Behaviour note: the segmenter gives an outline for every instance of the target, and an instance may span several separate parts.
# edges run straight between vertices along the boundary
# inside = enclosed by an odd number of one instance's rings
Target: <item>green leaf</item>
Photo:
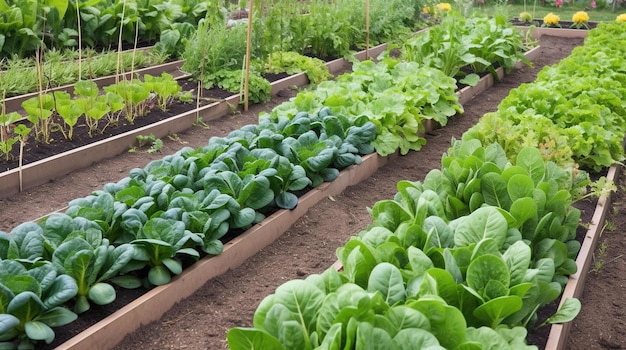
[[[42,322],[36,321],[30,321],[25,323],[24,328],[26,334],[29,339],[36,340],[44,340],[47,344],[51,343],[54,339],[55,335],[53,330],[49,326]]]
[[[392,264],[383,262],[375,266],[370,275],[367,290],[371,292],[379,291],[383,296],[389,305],[394,305],[405,300],[406,294],[402,277],[400,270]]]
[[[539,149],[532,147],[527,147],[520,151],[517,157],[516,165],[520,166],[525,169],[533,180],[536,185],[544,178],[545,170],[545,164],[540,152]]]
[[[578,299],[574,298],[566,298],[565,300],[557,312],[546,320],[546,323],[554,324],[570,322],[577,316],[581,309],[581,303]]]
[[[501,257],[493,255],[481,255],[472,260],[467,270],[466,281],[468,286],[478,292],[484,299],[485,295],[484,292],[488,285],[492,281],[496,281],[508,288],[510,283],[510,275],[507,266]]]
[[[227,334],[228,348],[234,350],[243,350],[266,349],[271,349],[280,350],[285,349],[278,339],[274,337],[265,331],[253,328],[248,328],[236,327],[229,330]]]
[[[496,208],[492,207],[483,207],[478,209],[466,217],[464,217],[457,227],[454,233],[454,241],[456,246],[462,247],[477,243],[483,239],[488,238],[492,238],[498,247],[502,246],[506,239],[508,226],[504,217],[500,214]]]
[[[408,306],[419,311],[429,319],[431,326],[431,333],[435,335],[443,347],[448,348],[454,348],[465,341],[466,337],[465,332],[467,326],[463,315],[459,309],[448,305],[442,300],[436,297],[430,296],[425,296],[414,302],[409,303]]]
[[[494,206],[507,210],[510,208],[511,200],[507,190],[507,184],[500,174],[492,172],[488,172],[481,177],[481,192],[484,198],[485,203]]]
[[[467,75],[458,82],[469,86],[476,86],[479,80],[480,80],[480,76],[477,74],[473,73]]]
[[[0,313],[0,334],[3,334],[7,333],[14,328],[20,324],[20,320],[14,316],[9,314],[4,313]],[[0,338],[1,340],[1,335]]]
[[[401,350],[423,349],[436,350],[442,350],[446,348],[440,346],[439,342],[435,336],[426,330],[417,328],[407,328],[399,331],[392,339],[396,349]]]
[[[148,279],[150,283],[156,286],[163,285],[169,283],[171,279],[170,271],[163,265],[158,265],[153,267],[149,271],[148,275]]]
[[[507,317],[516,313],[522,308],[522,299],[518,296],[503,296],[492,299],[473,310],[473,315],[490,327],[495,328]]]
[[[114,288],[110,284],[106,283],[97,283],[89,288],[88,298],[96,304],[101,305],[106,305],[112,303],[116,298],[116,293]]]
[[[66,308],[61,306],[59,306],[48,310],[36,318],[36,320],[44,323],[51,327],[57,327],[66,325],[76,320],[78,316],[73,312]]]

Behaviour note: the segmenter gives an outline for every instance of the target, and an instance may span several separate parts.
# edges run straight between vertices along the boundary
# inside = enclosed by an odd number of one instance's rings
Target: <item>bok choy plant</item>
[[[48,263],[27,269],[20,262],[13,260],[0,260],[0,323],[0,345],[9,349],[35,349],[37,341],[43,341],[49,344],[54,340],[55,334],[52,328],[68,324],[76,319],[77,315],[62,305],[74,297],[78,289],[74,280],[69,276],[57,273],[53,266]]]

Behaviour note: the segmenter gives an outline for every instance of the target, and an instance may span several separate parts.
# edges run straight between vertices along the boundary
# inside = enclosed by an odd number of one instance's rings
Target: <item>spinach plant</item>
[[[90,301],[98,305],[105,305],[114,301],[116,297],[115,289],[106,280],[114,281],[120,272],[131,260],[135,254],[134,246],[127,244],[115,246],[110,245],[108,239],[102,237],[102,233],[97,231],[69,239],[56,248],[52,256],[52,262],[58,272],[69,275],[76,281],[78,289],[74,306],[74,311],[79,314],[90,309]],[[139,287],[140,283],[132,283],[131,278],[122,277],[117,279],[127,282],[123,286]]]
[[[45,264],[28,269],[23,266],[20,262],[12,260],[0,260],[0,324],[0,344],[7,348],[14,349],[35,349],[37,341],[43,341],[49,344],[54,340],[55,334],[52,328],[70,323],[76,319],[77,315],[62,305],[68,301],[76,295],[78,289],[76,283],[70,276],[58,274],[51,264]]]

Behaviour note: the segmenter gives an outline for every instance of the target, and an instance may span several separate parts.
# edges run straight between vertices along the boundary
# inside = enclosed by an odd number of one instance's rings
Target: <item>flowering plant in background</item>
[[[578,11],[573,15],[572,20],[573,22],[570,28],[582,29],[583,28],[589,29],[587,22],[589,21],[589,16],[586,12],[582,11]]]
[[[430,14],[432,12],[432,8],[429,6],[424,6],[422,10],[422,14]]]
[[[552,27],[559,28],[561,27],[559,23],[560,19],[560,17],[559,16],[552,13],[548,13],[543,19],[543,27]]]
[[[531,23],[533,18],[532,14],[528,12],[523,12],[519,14],[519,20],[525,23]]]
[[[436,5],[437,9],[441,11],[449,11],[451,10],[451,6],[450,3],[440,3]]]
[[[619,22],[626,22],[626,13],[622,14],[621,14],[616,17],[616,21]]]

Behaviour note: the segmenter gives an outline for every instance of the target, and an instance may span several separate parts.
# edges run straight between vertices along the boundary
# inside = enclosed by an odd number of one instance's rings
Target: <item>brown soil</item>
[[[241,266],[209,282],[192,296],[179,303],[160,320],[147,325],[126,337],[116,349],[226,349],[226,332],[234,326],[251,326],[253,313],[261,300],[286,281],[321,272],[336,262],[335,250],[369,224],[370,217],[366,209],[379,200],[393,198],[398,180],[422,180],[429,169],[440,168],[441,156],[449,146],[452,137],[458,138],[485,113],[495,110],[501,99],[508,95],[510,89],[535,79],[537,73],[543,66],[555,64],[582,43],[582,39],[569,39],[544,36],[541,40],[542,51],[533,68],[527,67],[514,71],[497,84],[466,104],[464,114],[451,119],[447,126],[426,136],[428,141],[421,151],[409,153],[390,162],[361,184],[348,188],[340,195],[323,201],[315,206],[288,231],[272,244],[258,253]],[[185,132],[165,138],[161,154],[129,153],[99,163],[13,197],[0,200],[0,230],[8,231],[18,224],[62,208],[72,199],[85,196],[109,182],[114,182],[127,175],[129,169],[145,166],[149,161],[174,152],[184,146],[197,147],[205,145],[211,136],[222,136],[246,124],[255,124],[259,111],[271,109],[294,93],[288,90],[282,96],[265,105],[254,106],[247,112],[226,117],[210,123],[210,128],[195,127]],[[624,329],[624,302],[620,292],[624,284],[626,264],[621,255],[626,241],[619,233],[604,235],[608,248],[603,256],[605,265],[590,277],[583,302],[583,312],[575,322],[572,334],[572,349],[626,348]],[[619,229],[621,216],[609,218]],[[621,198],[615,203],[626,206]],[[609,343],[618,347],[605,347]],[[60,329],[56,337],[64,333]]]

